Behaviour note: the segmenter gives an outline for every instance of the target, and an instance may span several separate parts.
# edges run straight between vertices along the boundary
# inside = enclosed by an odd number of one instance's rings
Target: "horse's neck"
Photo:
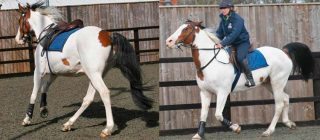
[[[217,53],[217,58],[218,56],[219,60],[223,59],[224,60],[229,59],[229,55],[224,51],[220,50],[219,53],[218,52],[218,50],[212,51],[214,50],[199,50],[199,57],[202,66],[204,65],[214,57],[215,53]],[[197,48],[202,49],[213,49],[217,43],[214,42],[214,40],[210,39],[208,35],[203,31],[201,30],[198,34],[194,41],[194,44]]]
[[[29,19],[29,22],[31,26],[34,31],[37,38],[39,38],[40,35],[43,30],[48,26],[53,23],[55,22],[50,18],[47,16],[42,15],[38,13],[34,12],[32,18]]]

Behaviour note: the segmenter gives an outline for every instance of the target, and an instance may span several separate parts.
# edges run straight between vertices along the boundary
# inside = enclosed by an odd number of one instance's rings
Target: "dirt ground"
[[[94,101],[73,125],[73,130],[69,132],[61,132],[62,124],[66,122],[79,108],[86,93],[88,85],[88,79],[86,76],[78,77],[58,77],[56,81],[52,84],[47,97],[48,102],[49,116],[46,118],[41,118],[39,114],[39,95],[36,103],[31,126],[25,127],[21,126],[29,101],[33,84],[33,76],[21,77],[4,79],[0,79],[0,139],[76,139],[100,139],[99,134],[105,128],[106,120],[104,107],[99,95],[96,93]],[[115,128],[110,140],[142,140],[140,139],[151,140],[158,139],[159,114],[158,111],[158,64],[149,64],[147,65],[142,65],[143,74],[145,86],[151,88],[151,90],[145,91],[145,95],[155,100],[154,107],[149,112],[144,112],[138,109],[133,102],[129,90],[129,83],[120,73],[119,69],[112,69],[105,78],[105,82],[111,91],[112,108],[115,124]]]

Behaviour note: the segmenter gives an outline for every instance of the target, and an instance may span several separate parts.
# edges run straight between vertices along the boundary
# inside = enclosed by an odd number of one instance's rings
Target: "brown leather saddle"
[[[237,48],[235,47],[231,47],[233,46],[230,47],[231,51],[229,59],[229,62],[234,65],[237,69],[240,69],[240,65],[238,64],[237,57]],[[253,44],[250,44],[250,47],[248,51],[249,51],[249,53],[254,51],[255,48],[254,48]]]
[[[84,27],[83,22],[82,20],[78,19],[75,20],[69,23],[62,21],[58,22],[58,24],[55,28],[60,31],[64,31],[63,32],[71,30],[75,28],[80,28]]]
[[[39,40],[40,45],[42,45],[43,49],[44,50],[48,50],[48,48],[56,36],[60,34],[61,33],[69,31],[76,28],[83,28],[84,26],[83,21],[79,19],[77,19],[69,23],[62,21],[58,22],[56,26],[51,27],[51,26],[43,31],[43,32],[47,33]]]

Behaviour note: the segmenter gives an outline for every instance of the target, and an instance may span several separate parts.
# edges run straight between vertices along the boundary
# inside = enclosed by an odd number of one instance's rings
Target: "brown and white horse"
[[[201,29],[201,22],[188,21],[179,27],[166,41],[167,48],[180,48],[180,46],[190,46],[192,53],[194,63],[197,69],[197,73],[196,77],[197,83],[200,89],[201,105],[202,103],[200,122],[198,132],[192,139],[200,139],[204,137],[205,127],[205,123],[207,118],[211,100],[214,92],[217,96],[215,117],[224,125],[236,132],[240,134],[241,128],[238,124],[230,122],[230,121],[223,117],[222,113],[227,99],[231,91],[231,86],[235,76],[234,68],[232,64],[228,63],[220,63],[229,61],[229,56],[228,52],[221,48],[216,48],[215,44],[219,43],[219,39],[214,36],[210,38],[206,32]],[[274,131],[280,115],[282,114],[282,120],[285,125],[290,128],[294,128],[296,126],[294,122],[290,120],[288,116],[289,106],[289,95],[283,91],[284,89],[294,65],[297,67],[307,81],[309,74],[313,71],[314,63],[311,53],[308,47],[301,43],[289,43],[284,48],[285,52],[282,50],[274,47],[264,46],[257,49],[259,50],[265,58],[269,66],[259,69],[253,71],[253,77],[257,85],[262,85],[267,87],[273,93],[275,102],[275,113],[271,123],[266,131],[261,135],[266,136],[270,136]],[[235,91],[249,90],[249,88],[245,86],[245,77],[242,73],[239,80],[234,90]]]
[[[111,134],[114,126],[110,97],[110,91],[105,84],[102,77],[106,74],[106,67],[116,67],[120,69],[123,74],[130,82],[131,91],[133,100],[140,108],[146,110],[152,108],[152,100],[145,96],[142,91],[142,82],[140,66],[136,59],[136,56],[133,48],[125,37],[116,33],[111,33],[94,26],[86,26],[73,33],[68,39],[65,44],[62,52],[54,51],[45,51],[46,55],[41,55],[43,52],[43,47],[38,43],[35,54],[34,84],[29,107],[22,123],[25,126],[30,124],[31,122],[35,100],[38,93],[47,93],[50,84],[56,79],[57,75],[73,75],[75,76],[83,74],[87,75],[90,80],[89,87],[86,95],[80,108],[63,126],[62,130],[67,131],[71,130],[71,127],[77,119],[89,105],[93,101],[96,90],[100,95],[105,107],[106,115],[106,128],[101,133],[100,137],[106,137]],[[19,3],[19,11],[21,14],[19,21],[19,29],[16,36],[16,41],[20,44],[25,44],[23,37],[30,33],[32,29],[39,40],[43,37],[41,33],[47,27],[52,24],[56,25],[62,18],[60,11],[53,7],[45,7],[43,2],[39,2],[32,5],[22,6]],[[47,112],[45,98],[47,94],[43,94],[44,99],[41,100],[41,114],[45,116]],[[42,78],[46,75],[50,75],[47,81]]]

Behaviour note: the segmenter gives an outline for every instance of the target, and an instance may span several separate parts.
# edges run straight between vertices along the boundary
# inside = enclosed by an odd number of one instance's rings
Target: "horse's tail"
[[[137,106],[141,108],[142,109],[147,110],[151,108],[152,106],[153,100],[147,97],[143,94],[142,79],[140,65],[136,58],[136,55],[134,49],[127,39],[122,35],[118,33],[112,33],[111,37],[112,41],[113,48],[115,52],[113,59],[113,65],[121,70],[122,74],[130,81],[131,92],[133,100]]]
[[[283,51],[287,53],[290,57],[293,63],[293,72],[297,71],[302,74],[303,77],[305,81],[307,81],[311,73],[313,73],[314,67],[314,60],[312,56],[311,52],[308,46],[304,44],[296,42],[293,42],[288,44],[283,47]]]

